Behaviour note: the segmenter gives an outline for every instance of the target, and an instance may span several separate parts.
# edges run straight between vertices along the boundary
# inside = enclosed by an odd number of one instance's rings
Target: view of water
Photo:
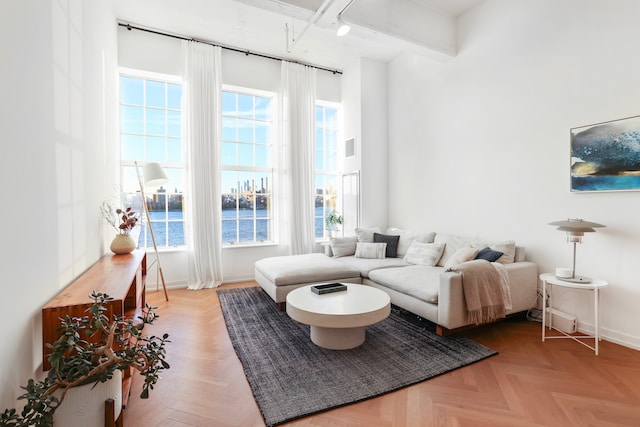
[[[242,209],[237,211],[239,216],[236,220],[236,210],[222,210],[222,240],[223,244],[234,242],[244,243],[253,242],[255,232],[255,241],[259,242],[273,239],[269,234],[269,225],[270,219],[259,219],[253,220],[253,211],[249,209]],[[150,215],[157,247],[173,247],[185,245],[185,237],[183,215],[183,211],[169,211],[168,215],[164,212],[151,211]],[[321,216],[323,207],[316,207],[315,237],[323,237],[323,220]],[[139,235],[139,245],[144,247],[144,229]],[[146,232],[147,247],[152,247],[151,235]],[[262,212],[258,210],[258,216]],[[268,211],[264,210],[265,216]]]

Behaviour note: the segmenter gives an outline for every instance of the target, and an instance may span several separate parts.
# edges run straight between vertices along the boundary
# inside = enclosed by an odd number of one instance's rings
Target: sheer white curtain
[[[283,135],[283,171],[285,214],[285,221],[290,254],[303,254],[313,252],[315,238],[314,223],[314,144],[315,122],[316,80],[316,69],[308,66],[282,61],[281,69],[282,91]]]
[[[189,289],[214,288],[222,283],[221,232],[220,152],[221,48],[202,43],[190,41],[183,41],[184,88],[183,92],[186,115],[185,131],[188,156],[188,170],[187,177],[190,196],[186,202],[187,209],[188,227],[186,234],[189,268]]]

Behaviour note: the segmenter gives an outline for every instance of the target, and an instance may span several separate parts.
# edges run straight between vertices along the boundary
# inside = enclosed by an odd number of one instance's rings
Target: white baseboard
[[[611,329],[600,327],[600,336],[603,340],[611,342],[622,346],[631,348],[636,350],[640,350],[640,337],[622,333]],[[595,331],[594,324],[579,322],[578,328],[578,332],[593,335]]]

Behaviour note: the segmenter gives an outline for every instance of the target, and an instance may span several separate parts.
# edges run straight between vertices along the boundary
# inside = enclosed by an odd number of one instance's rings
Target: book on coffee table
[[[343,284],[339,283],[333,283],[329,284],[315,285],[311,286],[312,293],[313,292],[319,295],[334,292],[343,291],[347,290],[347,286]]]

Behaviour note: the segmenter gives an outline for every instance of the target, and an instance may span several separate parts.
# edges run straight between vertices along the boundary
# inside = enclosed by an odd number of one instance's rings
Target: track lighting
[[[338,29],[336,34],[341,37],[345,35],[350,31],[351,27],[346,23],[339,18],[338,23]]]

